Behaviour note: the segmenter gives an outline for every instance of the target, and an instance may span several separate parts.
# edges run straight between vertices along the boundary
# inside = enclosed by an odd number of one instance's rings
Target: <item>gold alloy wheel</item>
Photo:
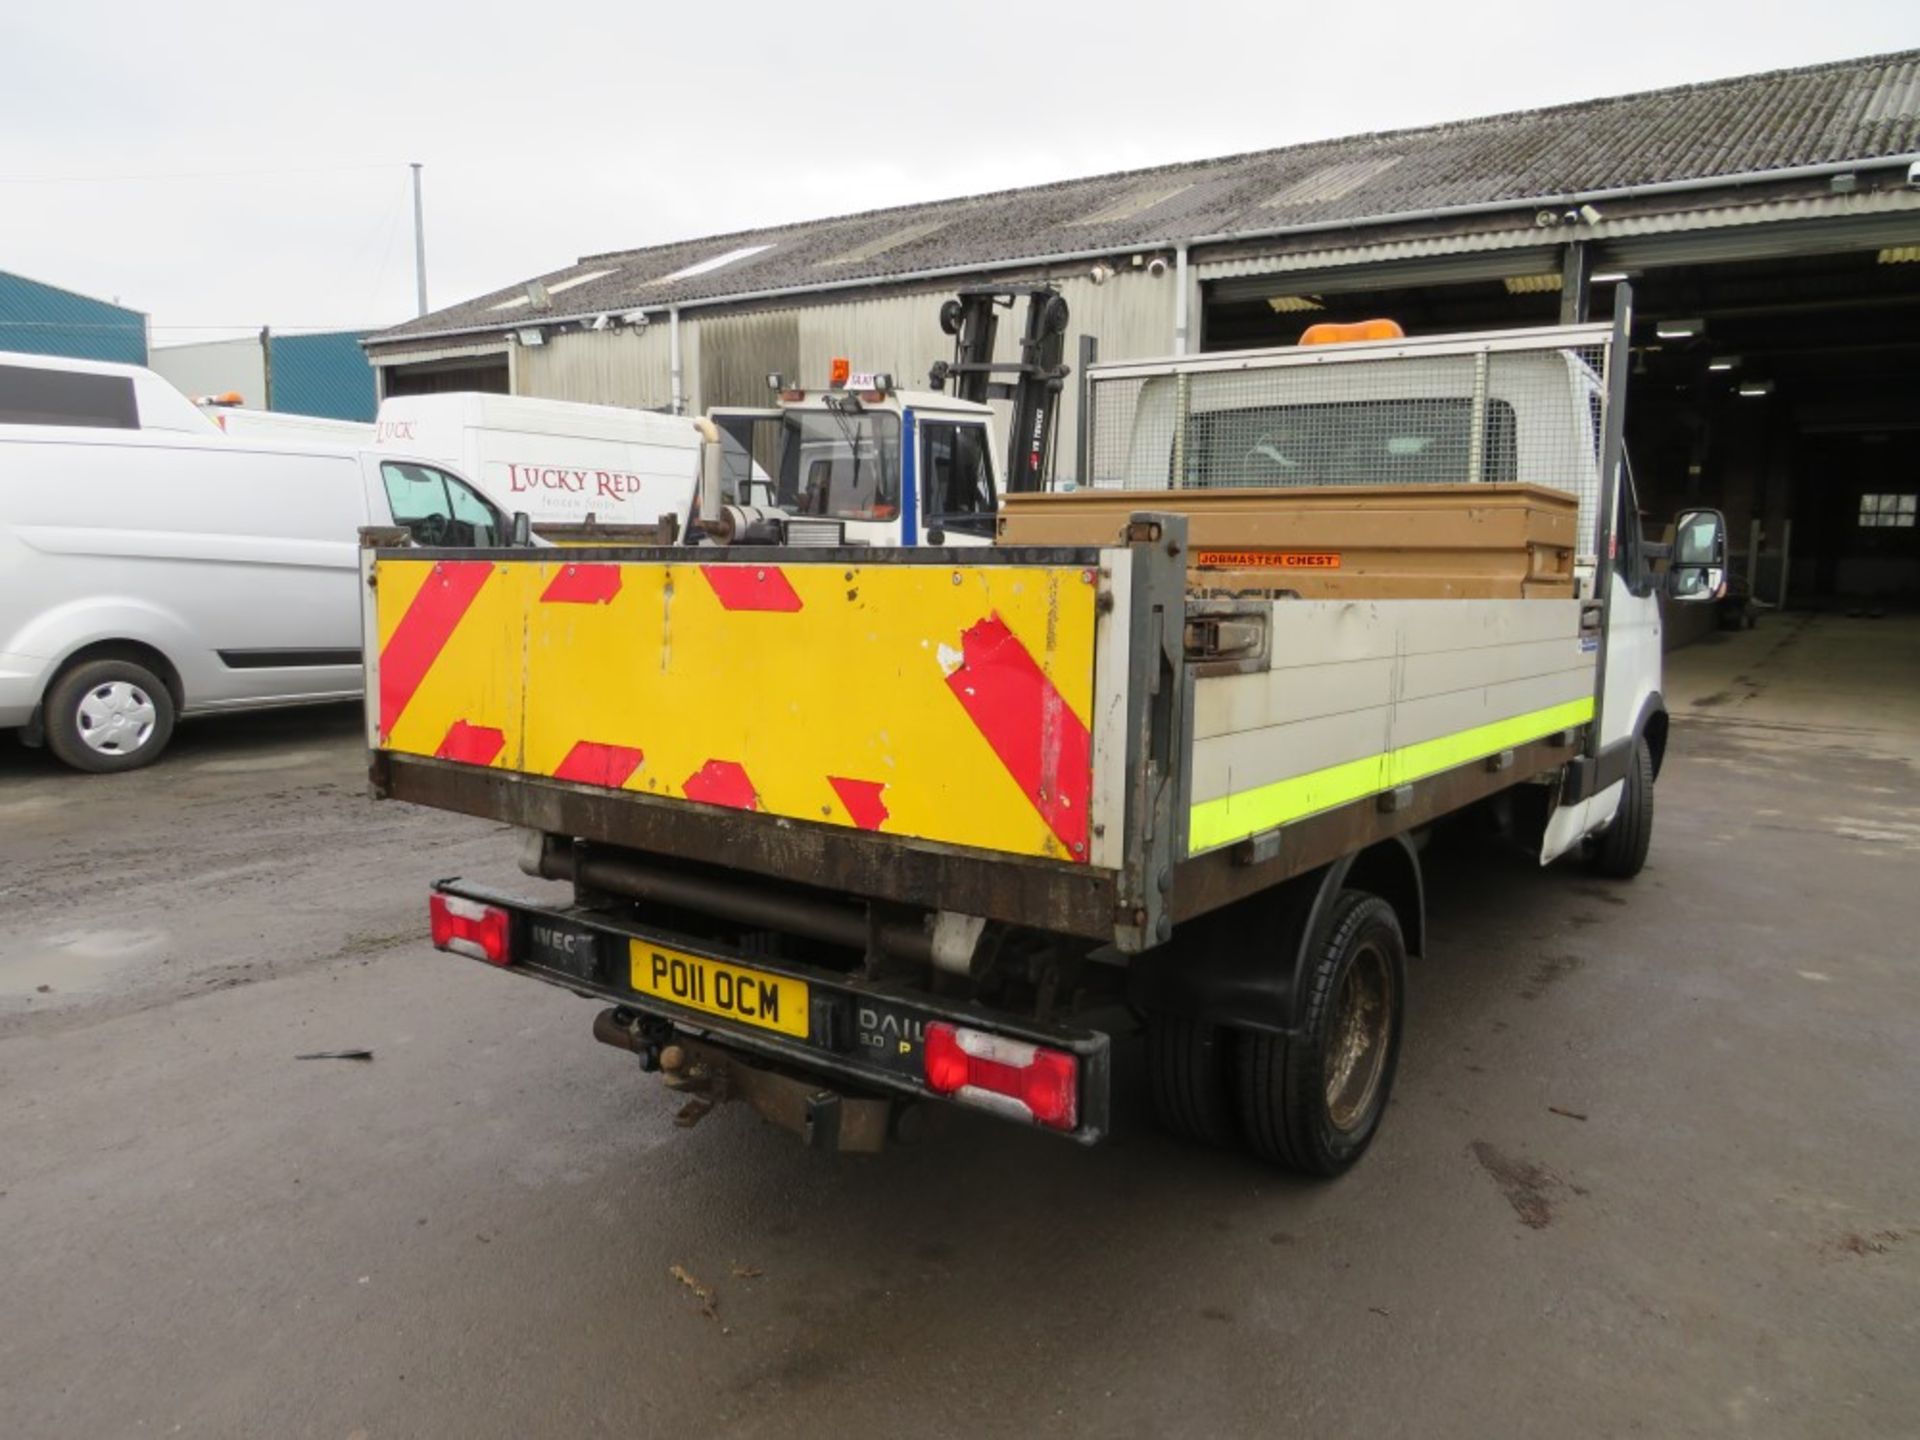
[[[1324,1068],[1326,1101],[1331,1124],[1345,1134],[1359,1127],[1371,1111],[1379,1091],[1389,1049],[1391,1030],[1392,977],[1386,956],[1377,944],[1368,942],[1356,950],[1343,976],[1330,1030]]]

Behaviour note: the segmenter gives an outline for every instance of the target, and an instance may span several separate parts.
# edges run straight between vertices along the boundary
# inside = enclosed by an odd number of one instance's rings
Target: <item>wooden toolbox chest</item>
[[[1204,593],[1286,592],[1312,599],[1371,598],[1573,598],[1579,507],[1574,495],[1534,484],[1478,484],[1143,490],[1100,489],[1003,496],[995,540],[1002,545],[1104,545],[1114,543],[1132,513],[1167,510],[1187,516],[1189,524],[1189,585]]]

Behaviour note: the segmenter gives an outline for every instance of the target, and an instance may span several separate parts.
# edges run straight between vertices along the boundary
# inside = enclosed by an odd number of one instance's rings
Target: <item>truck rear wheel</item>
[[[1300,1028],[1291,1037],[1246,1033],[1237,1038],[1238,1095],[1242,1132],[1250,1148],[1263,1159],[1306,1175],[1337,1176],[1358,1161],[1375,1135],[1392,1087],[1400,1047],[1405,986],[1405,944],[1396,914],[1386,900],[1361,890],[1343,890],[1335,897],[1310,938],[1300,983]]]
[[[164,681],[142,665],[118,657],[84,661],[62,673],[47,692],[43,708],[46,744],[58,759],[77,769],[95,773],[118,772],[150,764],[166,747],[174,726],[174,703]]]
[[[1161,1126],[1185,1138],[1220,1147],[1234,1144],[1239,1134],[1233,1099],[1233,1035],[1223,1027],[1209,1022],[1155,1013],[1148,1017],[1147,1037],[1153,1106]]]
[[[1597,873],[1613,879],[1631,879],[1642,870],[1648,854],[1654,815],[1654,782],[1651,750],[1645,737],[1636,739],[1619,806],[1611,823],[1593,842],[1589,853],[1592,866]]]

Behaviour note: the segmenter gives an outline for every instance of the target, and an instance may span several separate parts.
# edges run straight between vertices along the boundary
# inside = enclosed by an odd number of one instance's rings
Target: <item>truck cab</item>
[[[836,370],[837,382],[815,390],[780,382],[775,407],[710,411],[710,460],[700,508],[708,535],[738,543],[752,534],[773,541],[902,547],[988,545],[1002,486],[992,407],[932,391],[895,389],[887,375],[855,375]]]

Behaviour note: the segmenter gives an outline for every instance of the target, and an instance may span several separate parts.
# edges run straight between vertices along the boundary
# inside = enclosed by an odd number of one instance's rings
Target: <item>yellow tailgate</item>
[[[1097,584],[1091,569],[1026,565],[569,562],[562,558],[440,561],[380,558],[377,569],[379,743],[392,751],[1012,853],[1084,863],[1088,852]]]

